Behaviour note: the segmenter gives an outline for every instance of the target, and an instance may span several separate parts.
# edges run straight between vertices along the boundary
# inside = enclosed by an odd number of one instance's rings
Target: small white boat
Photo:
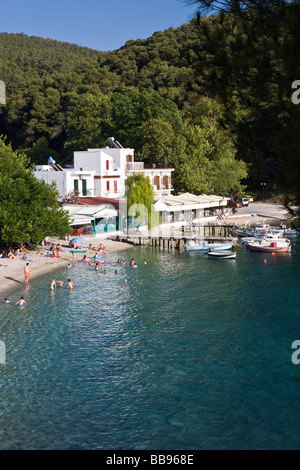
[[[195,242],[194,240],[190,240],[189,242],[185,244],[185,249],[189,251],[205,251],[214,250],[212,251],[219,250],[229,250],[233,247],[233,243],[208,243],[207,241]]]
[[[235,252],[221,251],[215,250],[217,251],[208,251],[207,254],[210,257],[217,259],[234,259],[236,258],[236,254]]]

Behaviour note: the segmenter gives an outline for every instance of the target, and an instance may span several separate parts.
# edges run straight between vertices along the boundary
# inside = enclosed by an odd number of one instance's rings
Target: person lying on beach
[[[22,244],[19,249],[19,252],[22,253],[29,253],[29,252],[26,248],[24,244]]]
[[[53,255],[51,256],[58,258],[60,258],[60,255],[58,250],[56,249],[58,248],[54,248],[52,251]]]
[[[76,246],[74,244],[70,239],[69,244],[69,245],[72,249],[73,248]]]
[[[101,241],[98,247],[99,248],[94,248],[95,251],[106,252],[108,252],[108,250],[106,246],[105,247]]]
[[[18,305],[22,306],[26,304],[26,302],[22,296],[21,299],[15,304]]]

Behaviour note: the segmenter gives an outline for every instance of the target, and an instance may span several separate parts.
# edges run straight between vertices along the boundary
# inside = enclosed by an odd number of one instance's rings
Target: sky
[[[128,40],[145,39],[149,37],[156,31],[163,31],[171,27],[176,28],[189,21],[195,16],[196,6],[187,5],[186,0],[46,0],[11,0],[0,3],[0,32],[15,33],[23,33],[27,35],[53,39],[64,42],[68,42],[102,51],[108,51],[117,49],[124,45]]]

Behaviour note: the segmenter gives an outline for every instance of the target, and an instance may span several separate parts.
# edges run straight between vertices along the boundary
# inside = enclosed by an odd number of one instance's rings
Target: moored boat
[[[210,250],[229,250],[233,247],[233,243],[209,243],[205,241],[197,242],[193,241],[195,240],[190,240],[189,242],[185,244],[185,249],[189,251],[206,251],[206,252]]]
[[[209,257],[217,259],[234,259],[236,258],[236,254],[235,252],[221,251],[215,250],[217,251],[211,250],[213,251],[209,251],[206,253]]]
[[[297,229],[289,228],[285,227],[287,226],[282,224],[281,223],[280,228],[283,229],[283,235],[286,236],[298,236],[299,232]]]
[[[243,228],[236,230],[237,235],[241,237],[259,237],[263,236],[267,233],[270,232],[270,225],[265,223],[257,222],[254,226],[250,226],[246,224]]]
[[[273,252],[287,252],[291,250],[291,243],[289,239],[283,238],[279,235],[273,234],[268,234],[260,240],[248,241],[247,245],[250,251]]]

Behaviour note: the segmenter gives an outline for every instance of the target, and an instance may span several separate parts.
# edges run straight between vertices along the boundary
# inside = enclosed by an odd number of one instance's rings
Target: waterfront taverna
[[[188,193],[184,193],[176,196],[172,195],[166,195],[156,201],[154,205],[156,211],[161,212],[161,223],[181,223],[186,220],[196,222],[200,219],[211,217],[222,217],[229,213],[227,206],[229,198],[217,196],[212,194],[210,195],[195,195]]]

